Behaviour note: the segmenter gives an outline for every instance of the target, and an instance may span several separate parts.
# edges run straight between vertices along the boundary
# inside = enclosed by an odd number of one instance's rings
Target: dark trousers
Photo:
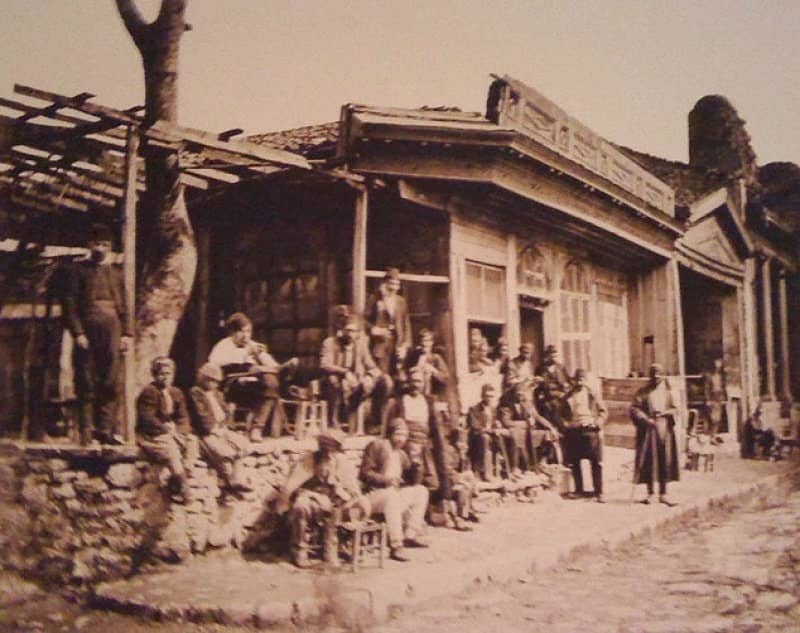
[[[581,495],[584,491],[581,461],[585,458],[590,462],[594,494],[598,495],[602,494],[602,443],[598,432],[579,429],[568,429],[565,438],[565,461],[570,464],[574,480],[576,493]]]
[[[116,430],[116,417],[118,401],[121,391],[121,325],[115,309],[102,303],[94,304],[84,321],[85,334],[89,342],[89,348],[84,350],[75,345],[73,355],[74,378],[76,393],[81,406],[80,423],[82,434],[90,435],[94,430],[103,439],[108,439]]]

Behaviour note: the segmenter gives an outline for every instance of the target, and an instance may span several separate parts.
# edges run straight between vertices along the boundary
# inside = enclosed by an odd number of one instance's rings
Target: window
[[[576,262],[570,262],[565,269],[561,285],[560,306],[561,329],[560,333],[564,363],[569,371],[573,372],[578,368],[582,368],[588,371],[592,370],[591,358],[590,289],[590,282],[584,266]]]
[[[505,323],[506,305],[505,270],[499,267],[495,267],[468,261],[466,265],[466,302],[468,319],[473,320],[494,323]]]
[[[595,348],[599,357],[595,359],[598,374],[605,377],[621,378],[628,375],[629,367],[628,322],[624,288],[604,283],[597,283],[597,299],[595,316],[596,320],[596,330],[600,335]]]
[[[544,259],[539,251],[535,247],[531,246],[524,249],[520,254],[518,259],[517,276],[517,281],[520,291],[536,296],[547,290],[547,277]]]

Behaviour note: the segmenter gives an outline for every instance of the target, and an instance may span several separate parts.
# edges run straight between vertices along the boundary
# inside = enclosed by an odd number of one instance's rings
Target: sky
[[[614,142],[669,159],[688,160],[687,115],[697,100],[707,94],[724,94],[747,123],[759,164],[775,161],[800,162],[800,67],[800,3],[796,0],[584,0],[188,0],[187,20],[194,28],[183,36],[181,48],[179,123],[216,132],[238,127],[251,134],[337,120],[344,103],[405,107],[448,105],[483,112],[491,73],[513,76],[532,86],[597,133]],[[140,58],[117,14],[114,0],[0,0],[3,10],[0,25],[0,95],[12,98],[14,82],[68,94],[90,91],[103,104],[124,108],[144,102]],[[138,0],[144,14],[154,16],[159,0]]]

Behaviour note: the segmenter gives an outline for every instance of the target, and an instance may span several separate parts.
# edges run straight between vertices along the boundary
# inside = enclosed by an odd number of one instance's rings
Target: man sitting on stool
[[[342,454],[342,440],[337,431],[328,431],[317,435],[317,450],[303,455],[295,464],[279,494],[277,511],[281,513],[289,511],[287,518],[290,529],[293,561],[299,568],[309,567],[306,533],[309,522],[323,522],[323,555],[326,563],[334,567],[339,566],[337,526],[343,519],[345,511],[367,517],[370,513],[370,506],[361,492],[355,469],[351,467]]]
[[[410,547],[425,547],[429,546],[420,538],[429,498],[428,489],[419,482],[422,476],[420,463],[413,463],[403,448],[408,441],[408,429],[404,420],[397,418],[390,421],[388,425],[389,439],[375,439],[367,445],[363,455],[359,476],[367,491],[367,497],[373,514],[383,514],[387,525],[391,558],[401,562],[409,560],[403,549],[404,545]]]
[[[226,395],[229,400],[251,409],[253,418],[251,423],[250,440],[257,441],[263,437],[265,426],[269,426],[273,435],[279,435],[286,418],[280,400],[281,372],[294,372],[298,364],[298,358],[293,358],[281,365],[269,354],[265,345],[252,340],[252,322],[245,314],[238,312],[231,315],[225,323],[229,336],[216,343],[209,356],[208,362],[222,369],[225,377],[232,376]]]
[[[586,372],[582,369],[577,369],[574,375],[574,383],[565,400],[565,462],[571,466],[575,487],[575,496],[584,496],[581,462],[584,458],[590,461],[594,493],[597,502],[603,503],[602,478],[602,427],[607,417],[607,410],[602,402],[586,384]]]

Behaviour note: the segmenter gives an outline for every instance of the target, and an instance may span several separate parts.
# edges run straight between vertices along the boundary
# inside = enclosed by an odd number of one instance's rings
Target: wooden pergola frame
[[[25,100],[0,99],[0,227],[4,227],[4,237],[16,237],[21,247],[29,243],[65,245],[80,245],[80,234],[92,222],[112,223],[121,227],[125,290],[129,305],[135,305],[136,206],[139,193],[145,190],[144,163],[138,148],[146,142],[147,151],[178,152],[180,159],[182,184],[192,189],[211,193],[233,184],[286,170],[311,170],[312,166],[303,156],[245,141],[230,139],[242,131],[237,129],[215,134],[160,121],[153,125],[144,127],[141,106],[120,110],[92,102],[94,95],[86,92],[70,96],[16,84],[13,91]],[[134,355],[128,354],[125,368],[126,440],[133,443],[135,426]]]

